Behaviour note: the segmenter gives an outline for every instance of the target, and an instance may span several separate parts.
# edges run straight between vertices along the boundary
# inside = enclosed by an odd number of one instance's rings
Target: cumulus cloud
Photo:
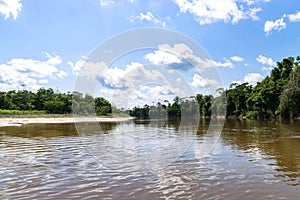
[[[276,65],[276,62],[273,61],[272,58],[268,58],[262,55],[260,55],[256,58],[257,62],[258,62],[264,65],[268,65],[268,66],[272,67]]]
[[[192,84],[191,84],[192,86],[197,88],[200,87],[202,88],[216,85],[219,83],[215,80],[211,79],[206,79],[197,74],[194,74]]]
[[[148,103],[152,101],[156,101],[159,99],[173,99],[177,95],[182,97],[189,96],[194,94],[190,84],[184,79],[182,79],[182,74],[168,68],[154,65],[146,65],[136,62],[131,62],[131,63],[121,67],[108,67],[105,63],[101,62],[95,63],[78,60],[76,63],[68,62],[70,66],[74,71],[73,73],[80,77],[81,76],[86,78],[78,80],[93,80],[98,86],[96,93],[100,94],[111,101],[116,106],[120,108],[123,107],[130,107],[129,98],[136,103],[139,101],[144,103]],[[94,92],[89,90],[89,87],[83,88],[79,85],[77,89],[84,90],[85,93]],[[178,82],[179,78],[186,81]],[[195,86],[200,83],[194,82]],[[148,84],[151,84],[146,87],[143,87]],[[83,86],[86,82],[82,82]],[[210,80],[208,84],[212,83]]]
[[[143,67],[143,65],[139,63],[135,62],[132,62],[132,63],[125,65],[125,69],[121,69],[117,67],[113,68],[109,68],[104,71],[100,78],[102,80],[102,84],[103,84],[108,87],[114,88],[118,88],[129,87],[128,82],[132,79],[130,78],[129,78],[131,70],[133,72],[135,71],[133,70],[141,71],[141,70]],[[139,78],[138,74],[133,73],[132,75],[131,73],[132,78]]]
[[[262,80],[263,80],[263,76],[261,74],[257,73],[250,73],[246,75],[245,75],[243,79],[243,82],[247,82],[251,85],[255,85]]]
[[[143,85],[135,90],[130,97],[129,107],[133,107],[139,105],[137,106],[142,106],[146,104],[150,105],[154,103],[160,102],[162,103],[166,100],[170,101],[170,102],[174,99],[175,95],[175,93],[171,90],[170,89],[160,85]]]
[[[180,12],[185,13],[189,13],[193,15],[195,20],[201,25],[214,23],[215,22],[230,22],[233,24],[237,23],[241,20],[246,19],[258,20],[257,13],[263,10],[259,7],[255,7],[256,4],[262,2],[268,2],[268,0],[257,1],[242,0],[236,1],[238,0],[213,0],[215,1],[207,0],[173,0],[179,6]]]
[[[274,68],[272,67],[262,67],[262,70],[265,71],[270,71]]]
[[[137,16],[133,16],[129,19],[133,22],[136,20],[151,22],[157,25],[166,26],[166,22],[163,21],[154,16],[152,12],[150,11],[148,11],[148,12],[144,14],[145,13],[141,13]]]
[[[243,62],[244,60],[242,57],[238,56],[233,56],[230,58],[232,61],[239,62]]]
[[[285,21],[285,19],[287,19],[291,22],[299,22],[300,20],[300,11],[297,12],[292,14],[282,14],[284,15],[280,18],[274,21],[269,21],[271,20],[266,21],[264,27],[264,33],[265,31],[266,35],[270,35],[274,30],[277,30],[278,32],[284,29],[286,29],[287,25]]]
[[[123,69],[117,67],[113,68],[107,69],[99,79],[101,88],[108,88],[112,90],[113,97],[107,99],[112,99],[113,104],[119,107],[123,105],[127,105],[129,97],[135,102],[143,100],[148,99],[148,100],[143,102],[155,101],[158,99],[163,99],[171,95],[173,99],[174,97],[173,93],[179,96],[189,96],[186,94],[192,94],[191,89],[188,85],[187,82],[181,83],[176,82],[176,79],[180,77],[180,74],[176,73],[169,73],[167,68],[156,66],[148,65],[144,66],[142,63],[132,62]],[[149,84],[152,86],[146,86],[149,88],[145,91],[143,86]],[[157,87],[157,85],[164,86],[162,87]]]
[[[174,46],[170,46],[169,44],[165,44],[159,45],[158,50],[156,50],[152,53],[149,53],[145,55],[145,59],[149,61],[150,63],[155,64],[169,65],[183,70],[189,69],[193,67],[198,67],[196,68],[202,70],[215,67],[229,67],[229,68],[233,67],[233,65],[228,59],[224,58],[225,62],[217,62],[207,58],[201,58],[201,57],[194,54],[194,53],[186,44],[182,43],[176,43],[178,44],[174,44]]]
[[[82,59],[80,59],[74,63],[72,61],[68,61],[67,64],[71,67],[72,71],[75,76],[79,76],[84,77],[92,81],[94,81],[98,79],[99,77],[107,67],[106,63],[102,62],[92,62],[84,60],[84,58]]]
[[[269,21],[269,20],[265,22],[264,28],[264,32],[268,35],[272,33],[275,30],[280,31],[286,28],[286,23],[284,21],[284,17],[281,18],[274,21]]]
[[[41,87],[40,83],[41,84],[46,83],[46,78],[62,78],[68,75],[67,73],[61,70],[56,67],[62,63],[62,59],[57,55],[52,55],[45,53],[47,60],[43,61],[31,59],[24,59],[18,58],[12,59],[6,63],[0,64],[0,90],[4,90],[21,89],[25,88],[31,90],[35,90]]]
[[[85,59],[80,59],[74,63],[72,61],[68,61],[67,63],[70,67],[72,71],[73,75],[77,76],[79,73],[79,72],[83,65],[85,61],[83,60]]]
[[[225,67],[231,65],[229,60],[225,59],[226,63],[214,63],[210,58],[202,58],[194,54],[194,52],[186,45],[182,43],[172,45],[166,44],[159,45],[158,49],[144,55],[144,59],[152,64],[144,64],[135,62],[122,66],[108,66],[102,62],[94,63],[85,61],[81,59],[74,63],[69,61],[68,63],[73,71],[73,75],[82,76],[95,80],[99,86],[99,94],[110,100],[117,107],[127,106],[129,97],[142,100],[146,97],[152,100],[158,99],[170,95],[174,98],[174,95],[184,97],[194,95],[194,90],[198,91],[204,87],[208,87],[215,86],[210,90],[215,91],[215,87],[221,85],[218,81],[218,75],[214,69],[215,64]],[[194,69],[194,65],[201,69],[201,76],[194,76],[195,72],[199,70]],[[147,91],[142,89],[142,86],[149,83],[152,84],[152,89],[148,88]],[[165,86],[163,88],[155,86],[154,88],[153,84]],[[189,69],[181,69],[187,66],[185,65],[189,65]],[[164,67],[160,65],[167,65],[171,67]]]
[[[192,64],[203,62],[203,59],[194,55],[193,51],[186,45],[182,43],[177,43],[179,44],[174,44],[174,46],[173,47],[168,44],[163,44],[158,46],[158,50],[156,50],[152,53],[149,53],[145,55],[145,59],[149,61],[150,63],[155,64],[169,65],[174,64],[182,64],[183,62],[185,66],[184,59]]]
[[[3,16],[4,14],[4,18],[7,19],[11,16],[15,19],[19,16],[18,15],[22,8],[22,5],[21,0],[0,0],[0,12]]]
[[[214,65],[218,67],[223,67],[227,68],[227,67],[229,68],[233,68],[233,65],[228,59],[224,58],[225,62],[222,63],[222,62],[213,61]]]
[[[247,3],[247,5],[252,5],[263,2],[269,2],[272,0],[245,0],[243,1]]]
[[[64,71],[60,70],[56,75],[58,78],[62,79],[67,76],[67,73]]]
[[[298,12],[293,14],[287,15],[288,19],[292,22],[296,22],[300,21],[300,11]]]
[[[149,71],[145,70],[144,65],[140,63],[136,62],[132,62],[126,65],[122,68],[116,67],[110,68],[103,62],[93,62],[87,61],[80,59],[74,63],[69,60],[68,64],[73,71],[73,74],[80,77],[84,77],[88,80],[95,81],[100,81],[100,85],[112,89],[116,89],[130,87],[132,86],[132,81],[139,79],[143,80],[146,76],[151,76],[155,79],[162,78],[156,74],[148,74]]]
[[[246,83],[246,82],[250,84],[251,85],[255,86],[258,82],[262,81],[264,77],[261,74],[257,73],[248,73],[250,74],[246,74],[243,78],[242,80],[238,81],[233,81],[233,83],[237,83],[239,84]]]
[[[161,50],[157,50],[152,53],[146,54],[145,57],[150,63],[155,64],[159,64],[166,65],[176,63],[182,63],[179,57],[178,56],[168,52],[164,51],[160,49]]]

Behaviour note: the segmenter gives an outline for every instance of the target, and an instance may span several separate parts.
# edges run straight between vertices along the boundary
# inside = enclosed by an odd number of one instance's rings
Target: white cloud
[[[145,59],[147,59],[150,63],[155,64],[162,64],[166,65],[173,64],[181,64],[182,69],[184,69],[188,67],[190,68],[192,66],[188,66],[188,63],[194,67],[196,67],[203,70],[204,69],[216,67],[233,67],[233,65],[228,59],[224,58],[225,62],[224,63],[211,60],[207,58],[202,58],[194,54],[194,53],[188,46],[183,43],[177,43],[179,44],[174,44],[174,46],[173,47],[168,44],[165,44],[159,45],[158,50],[154,51],[153,53],[149,53],[145,55]]]
[[[269,21],[269,20],[265,22],[264,28],[264,32],[268,35],[272,33],[274,29],[275,30],[280,31],[284,29],[286,29],[287,25],[286,26],[285,18],[289,18],[287,19],[291,22],[299,22],[300,20],[300,11],[297,12],[293,14],[283,14],[283,16],[281,18],[274,21]]]
[[[166,44],[159,45],[158,49],[145,55],[144,58],[154,65],[145,65],[137,62],[133,62],[124,66],[119,67],[115,66],[108,66],[104,63],[89,63],[81,59],[74,63],[69,61],[68,63],[72,69],[75,75],[87,77],[97,81],[99,88],[98,93],[103,95],[105,98],[110,99],[112,103],[118,107],[129,107],[128,99],[130,98],[139,99],[133,102],[137,102],[139,100],[150,99],[151,101],[159,98],[164,99],[164,95],[171,95],[173,99],[175,95],[182,97],[190,96],[195,94],[193,90],[198,87],[207,87],[221,85],[214,78],[218,76],[212,68],[216,67],[213,61],[207,58],[203,58],[196,56],[188,46],[182,43],[172,45]],[[189,69],[193,66],[197,66],[197,69],[203,69],[200,75],[206,79],[195,76],[193,77],[195,69],[179,71],[183,67],[188,64],[190,64]],[[142,86],[146,84],[150,84],[149,88],[144,91]],[[226,63],[219,63],[219,65],[226,67],[229,61],[225,59]],[[171,65],[171,67],[165,67],[157,66],[160,64]],[[164,88],[153,86],[153,84],[165,86]],[[208,72],[205,71],[209,68]]]
[[[264,65],[266,65],[271,66],[271,67],[276,65],[276,62],[273,61],[272,58],[268,58],[262,55],[259,55],[256,59],[258,62]]]
[[[296,22],[300,21],[300,11],[298,11],[298,12],[293,14],[287,15],[288,19],[292,22]]]
[[[178,43],[180,44],[174,44],[174,46],[173,47],[168,44],[163,44],[158,46],[158,50],[156,50],[152,53],[149,53],[145,55],[145,59],[149,61],[150,63],[155,64],[165,64],[165,65],[178,63],[176,64],[182,63],[182,59],[185,59],[189,61],[194,60],[202,60],[194,55],[192,51],[189,47],[182,43]]]
[[[4,18],[7,19],[11,16],[15,19],[19,16],[18,15],[22,8],[22,5],[21,0],[0,0],[0,12],[3,16],[4,14]]]
[[[113,68],[109,68],[105,70],[101,77],[106,85],[113,88],[117,87],[118,88],[126,87],[126,85],[124,85],[128,83],[128,78],[125,78],[130,72],[135,70],[139,68],[143,68],[143,65],[139,63],[135,62],[131,62],[133,63],[126,65],[126,68],[124,69],[116,68],[118,67]]]
[[[142,63],[132,62],[123,69],[117,67],[106,69],[104,73],[99,77],[100,83],[100,91],[102,91],[101,87],[102,88],[111,90],[111,92],[105,91],[112,96],[107,99],[111,99],[112,103],[118,107],[123,107],[121,106],[129,107],[133,106],[128,101],[129,97],[135,104],[139,104],[138,101],[143,105],[152,101],[157,101],[157,99],[163,99],[163,95],[164,96],[172,95],[170,91],[175,92],[180,96],[188,92],[184,85],[179,85],[172,80],[179,76],[176,74],[163,73],[164,68],[153,66],[152,68],[151,66],[145,67]],[[145,84],[151,84],[151,86],[147,86],[147,90],[144,88]],[[165,89],[157,86],[158,85],[163,85]],[[156,86],[153,86],[154,83]],[[174,98],[174,95],[171,97]]]
[[[85,61],[82,59],[80,59],[74,63],[72,61],[68,61],[67,63],[70,67],[72,70],[73,75],[77,76]]]
[[[67,63],[71,68],[74,75],[77,76],[85,77],[93,81],[98,79],[107,67],[107,65],[103,62],[93,62],[85,61],[84,58],[82,59],[80,59],[74,63],[70,61],[67,62]]]
[[[105,98],[110,99],[113,104],[118,107],[128,107],[132,106],[129,101],[131,98],[135,105],[141,103],[142,105],[160,99],[172,99],[175,95],[183,97],[193,95],[193,91],[187,81],[179,82],[175,81],[182,77],[182,74],[176,72],[172,69],[170,74],[170,69],[153,65],[145,65],[136,62],[132,62],[123,68],[116,67],[110,68],[106,67],[106,69],[99,74],[96,72],[92,73],[98,82],[99,86],[97,90],[99,94],[102,94]],[[78,74],[78,76],[82,76],[81,70]],[[150,84],[146,87],[143,87],[148,84]],[[162,86],[164,87],[158,87],[157,85]],[[82,74],[86,77],[88,75]],[[208,83],[212,83],[210,80]]]
[[[67,73],[64,71],[60,70],[56,75],[58,78],[62,79],[67,76]]]
[[[125,69],[117,68],[119,67],[109,68],[107,67],[106,63],[102,62],[96,62],[96,63],[84,60],[85,59],[80,59],[74,63],[70,61],[69,60],[67,64],[71,67],[72,71],[75,76],[84,77],[92,81],[99,80],[106,86],[104,87],[115,88],[119,88],[126,87],[127,80],[122,79],[129,73],[129,72],[137,68],[140,68],[144,66],[141,63],[133,62],[127,65],[125,65]]]
[[[246,74],[243,78],[242,80],[236,81],[231,82],[233,83],[237,83],[239,84],[246,83],[246,82],[250,84],[251,85],[255,86],[257,83],[258,82],[262,81],[264,77],[261,74],[257,73],[248,73],[250,74]]]
[[[214,65],[214,66],[219,67],[223,67],[227,68],[225,67],[232,68],[233,68],[233,65],[228,59],[224,58],[225,62],[224,63],[215,61],[212,61]]]
[[[165,87],[160,85],[156,85],[152,86],[148,85],[144,85],[136,89],[130,97],[129,107],[140,106],[142,106],[146,104],[151,105],[154,103],[155,104],[158,102],[164,103],[164,100],[168,100],[170,102],[174,99],[175,95],[173,91],[168,88]]]
[[[195,20],[201,25],[208,24],[221,21],[226,22],[230,22],[234,24],[241,20],[246,19],[258,20],[257,13],[262,10],[260,7],[251,7],[260,2],[269,2],[267,1],[256,1],[238,0],[240,1],[234,0],[192,0],[194,1],[188,0],[173,0],[179,6],[180,12],[187,13],[187,12],[193,15]]]
[[[239,62],[243,62],[244,60],[242,57],[238,56],[233,56],[230,58],[232,61]]]
[[[131,21],[135,21],[137,19],[141,21],[144,21],[151,22],[157,25],[166,26],[166,22],[163,21],[154,16],[152,12],[150,11],[148,11],[148,12],[144,14],[145,13],[141,13],[137,16],[134,16],[130,18]]]
[[[215,80],[202,78],[200,75],[196,74],[194,74],[192,84],[191,84],[192,86],[197,88],[198,87],[202,87],[200,88],[207,87],[216,85],[219,83]]]
[[[264,32],[268,35],[274,30],[280,31],[286,28],[286,23],[284,21],[284,17],[281,18],[274,21],[269,21],[269,20],[265,22],[264,28]]]
[[[31,90],[35,90],[41,87],[39,84],[45,83],[45,78],[62,78],[66,76],[66,72],[58,70],[57,66],[61,64],[62,62],[61,58],[56,55],[52,55],[45,53],[47,60],[43,61],[30,59],[26,59],[16,58],[11,60],[6,63],[0,64],[0,90],[24,89],[25,88]],[[36,79],[43,79],[39,81]]]
[[[176,63],[181,63],[181,61],[179,57],[171,53],[164,51],[160,49],[155,51],[153,52],[155,53],[150,53],[145,55],[145,57],[150,63],[155,64],[159,64],[166,65]]]
[[[252,5],[262,2],[269,2],[272,0],[245,0],[243,1],[247,3],[247,5]]]
[[[113,0],[100,0],[100,5],[102,6],[106,6],[114,4],[116,2]]]
[[[257,13],[262,11],[262,9],[260,8],[251,8],[248,12],[249,17],[252,19],[257,21],[258,19],[259,21],[259,16],[258,18]]]
[[[262,80],[263,80],[263,76],[261,74],[257,73],[250,73],[246,75],[245,75],[243,79],[243,82],[247,82],[251,85],[255,85]]]
[[[272,67],[262,67],[262,70],[265,71],[270,71],[274,68]]]

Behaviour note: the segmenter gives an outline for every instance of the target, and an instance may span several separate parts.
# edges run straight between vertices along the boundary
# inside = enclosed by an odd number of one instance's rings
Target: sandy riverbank
[[[20,126],[24,124],[43,123],[68,123],[87,122],[116,122],[127,121],[135,118],[131,117],[110,117],[112,118],[106,117],[73,117],[65,117],[63,118],[0,118],[0,127],[9,126]]]

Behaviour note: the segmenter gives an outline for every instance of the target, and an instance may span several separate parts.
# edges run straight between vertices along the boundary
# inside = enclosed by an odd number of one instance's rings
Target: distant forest
[[[237,117],[256,118],[273,118],[278,117],[289,118],[300,117],[300,55],[295,58],[291,57],[285,58],[280,62],[277,62],[276,66],[271,71],[270,75],[264,78],[263,80],[253,87],[247,83],[238,84],[237,82],[230,85],[229,89],[218,89],[219,96],[214,98],[214,96],[198,94],[194,97],[191,97],[187,99],[176,97],[171,105],[169,102],[158,103],[156,106],[150,106],[146,105],[142,108],[136,107],[130,111],[130,115],[141,118],[148,118],[154,116],[163,116],[164,111],[168,117],[179,117],[183,114],[188,115],[189,114],[193,115],[196,114],[203,117],[213,117],[212,115],[218,115],[226,112],[226,117],[237,118]],[[195,111],[196,106],[198,110]]]
[[[112,112],[112,107],[110,102],[105,99],[101,97],[94,98],[94,97],[88,94],[84,95],[78,92],[69,93],[59,93],[50,88],[49,89],[41,88],[36,92],[24,90],[16,91],[0,92],[0,114],[71,114],[74,110],[74,114],[87,115],[95,113],[98,115],[107,115]]]
[[[289,118],[300,117],[300,55],[295,58],[291,57],[285,58],[272,69],[270,75],[266,77],[254,87],[246,83],[239,84],[234,82],[228,89],[218,89],[219,96],[215,97],[208,95],[196,94],[198,95],[186,98],[175,97],[172,103],[168,101],[159,102],[155,105],[144,105],[142,108],[137,106],[129,110],[123,112],[138,118],[178,118],[184,115],[192,117],[196,116],[205,117],[216,117],[214,115],[218,115],[226,112],[226,117],[266,118],[271,118],[278,117]],[[41,88],[35,92],[24,90],[16,91],[0,92],[0,114],[21,114],[25,113],[34,114],[40,113],[59,114],[69,114],[71,113],[88,115],[92,113],[99,115],[109,115],[113,112],[121,113],[121,111],[113,107],[110,102],[101,97],[95,98],[88,94],[84,95],[78,92],[58,93],[51,89]]]

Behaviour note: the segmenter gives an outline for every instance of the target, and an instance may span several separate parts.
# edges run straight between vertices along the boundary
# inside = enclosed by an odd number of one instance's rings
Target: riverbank
[[[0,127],[9,126],[20,126],[24,124],[51,123],[65,123],[94,122],[118,122],[127,121],[135,118],[131,117],[49,117],[29,118],[23,118],[25,117],[19,118],[15,117],[13,118],[0,118]]]

